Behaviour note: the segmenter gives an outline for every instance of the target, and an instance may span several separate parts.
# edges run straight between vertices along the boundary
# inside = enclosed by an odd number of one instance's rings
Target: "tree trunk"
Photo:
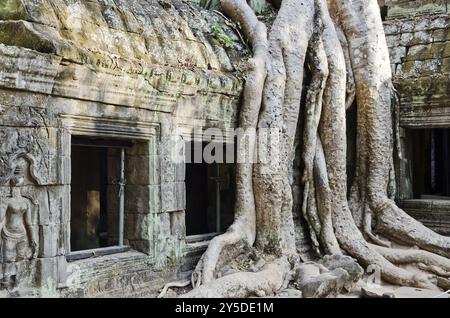
[[[247,147],[252,155],[259,144],[257,164],[245,163],[237,165],[237,196],[235,221],[226,233],[213,239],[193,274],[194,289],[184,297],[240,297],[274,295],[295,277],[299,261],[295,244],[290,176],[295,150],[294,140],[300,116],[304,113],[304,123],[302,157],[304,165],[303,213],[308,223],[315,249],[323,255],[332,254],[339,258],[343,251],[355,258],[363,267],[376,266],[385,280],[393,284],[431,288],[436,288],[436,284],[426,272],[447,280],[450,269],[450,240],[431,231],[404,213],[387,195],[393,173],[393,135],[391,104],[392,84],[389,56],[377,0],[302,0],[282,0],[277,15],[269,34],[245,0],[221,0],[222,10],[240,25],[253,50],[241,105],[240,128],[258,130]],[[347,199],[346,111],[355,101],[357,105],[357,157],[355,179]],[[219,277],[220,269],[236,262],[240,255],[254,263],[248,270]],[[317,277],[306,281],[317,283],[323,277],[327,280],[324,286],[334,286],[322,265],[318,265]],[[405,244],[415,245],[425,250],[409,250],[388,248],[391,244],[386,238]],[[416,274],[396,266],[404,263],[414,263],[426,273]],[[311,76],[308,85],[303,84],[305,66],[309,68]],[[278,147],[275,152],[268,146],[275,141]],[[381,238],[375,234],[374,229],[387,237]]]

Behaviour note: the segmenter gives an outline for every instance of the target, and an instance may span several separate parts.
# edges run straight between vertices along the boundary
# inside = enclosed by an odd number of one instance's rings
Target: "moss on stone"
[[[236,42],[227,35],[223,30],[221,23],[217,22],[212,26],[211,33],[218,42],[222,45],[227,48],[232,48],[235,46]]]
[[[20,0],[2,0],[0,3],[0,20],[15,20],[26,19],[27,15],[27,12],[25,8]]]
[[[444,58],[450,57],[450,40],[449,42],[445,42],[443,50],[441,56]]]
[[[388,15],[389,18],[395,18],[411,16],[415,16],[427,14],[446,13],[447,10],[445,1],[440,1],[426,0],[422,2],[426,2],[420,4],[414,1],[407,1],[394,5],[389,8]]]
[[[33,30],[31,24],[27,22],[23,21],[0,21],[0,42],[6,45],[26,48],[38,51],[44,53],[55,53],[55,48],[50,42],[39,35]]]
[[[450,41],[450,29],[436,29],[438,30],[434,30],[432,35],[433,37],[433,41],[435,42]]]
[[[440,76],[436,78],[433,84],[435,89],[435,93],[437,94],[441,94],[445,95],[446,94],[448,95],[450,91],[450,78],[449,76],[444,74],[443,76]]]
[[[450,57],[448,58],[446,58],[442,59],[442,63],[441,70],[443,73],[450,73]]]

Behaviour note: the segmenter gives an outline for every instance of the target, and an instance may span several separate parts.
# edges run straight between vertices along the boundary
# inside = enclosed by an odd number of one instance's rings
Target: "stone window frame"
[[[157,156],[157,147],[150,147],[151,144],[157,145],[160,135],[160,125],[156,123],[151,123],[118,119],[103,118],[87,116],[71,115],[60,115],[61,128],[60,143],[59,147],[60,155],[58,174],[61,184],[66,185],[64,196],[65,205],[62,211],[61,219],[65,224],[64,229],[62,233],[65,247],[65,257],[71,253],[70,246],[70,219],[71,209],[70,205],[71,195],[71,136],[106,138],[112,140],[117,139],[136,142],[147,143],[149,151],[148,156]],[[150,237],[147,241],[145,251],[134,248],[138,251],[153,257],[154,245],[154,239]],[[158,174],[158,163],[148,166],[148,173],[153,176]],[[152,192],[149,196],[159,196],[160,190],[159,185],[151,185]],[[124,252],[123,248],[118,248],[114,253]],[[160,211],[148,211],[148,214],[156,213]],[[105,251],[109,248],[104,248]]]

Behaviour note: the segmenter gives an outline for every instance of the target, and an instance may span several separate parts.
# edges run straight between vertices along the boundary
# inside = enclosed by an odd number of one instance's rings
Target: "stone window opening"
[[[185,151],[186,155],[186,220],[186,239],[187,243],[194,243],[200,241],[206,241],[223,232],[232,224],[234,217],[235,187],[235,164],[227,162],[225,153],[227,144],[216,145],[215,149],[223,153],[223,160],[219,160],[212,162],[200,154],[203,154],[208,143],[194,141],[186,143]],[[219,158],[222,155],[218,155],[212,152],[213,157]]]
[[[125,175],[125,151],[131,147],[132,143],[124,141],[88,138],[73,136],[71,147],[72,176],[71,189],[71,233],[70,238],[71,251],[67,258],[69,260],[88,258],[92,256],[104,255],[126,251],[130,248],[124,245],[125,191],[126,180]]]
[[[410,165],[412,189],[412,199],[419,199],[444,200],[450,200],[450,128],[436,128],[432,129],[410,129],[407,133],[407,145],[411,162]]]

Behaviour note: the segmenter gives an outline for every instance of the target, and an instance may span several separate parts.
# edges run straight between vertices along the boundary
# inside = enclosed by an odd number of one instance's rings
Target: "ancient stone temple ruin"
[[[224,147],[234,147],[233,130],[237,125],[243,83],[242,68],[250,52],[237,27],[218,12],[200,8],[199,1],[115,0],[6,0],[0,2],[0,178],[1,278],[0,297],[155,297],[165,283],[186,278],[204,251],[210,239],[227,228],[233,220],[235,166],[231,163],[191,163],[189,154],[220,134],[223,138],[219,142]],[[406,211],[438,232],[449,235],[450,229],[450,1],[391,1],[381,1],[395,82],[399,95],[397,112],[401,151],[397,161],[397,200]],[[294,213],[297,217],[301,253],[309,254],[308,243],[299,210],[301,204],[294,195]],[[181,150],[179,162],[173,162],[173,150]],[[301,178],[294,173],[294,187],[300,187]]]
[[[2,1],[0,5],[0,86],[1,192],[3,289],[16,285],[21,295],[50,294],[69,296],[121,295],[125,292],[135,296],[151,294],[180,271],[180,264],[186,252],[186,233],[193,235],[222,231],[214,224],[200,224],[185,214],[187,207],[194,213],[215,213],[215,178],[221,177],[229,181],[222,187],[223,223],[230,219],[233,169],[225,165],[210,168],[206,163],[193,172],[184,164],[173,164],[169,157],[174,141],[195,144],[195,137],[202,139],[203,131],[213,127],[224,131],[235,126],[242,82],[236,73],[241,56],[238,35],[221,16],[180,1],[160,5],[157,1]],[[172,139],[175,128],[181,140]],[[222,38],[234,41],[229,48]],[[27,232],[15,233],[25,227]]]
[[[385,27],[388,44],[390,48],[392,68],[400,100],[398,114],[401,155],[397,168],[398,180],[398,199],[405,210],[434,230],[445,235],[450,235],[450,165],[450,129],[450,32],[449,27],[450,1],[385,1],[388,6]]]

